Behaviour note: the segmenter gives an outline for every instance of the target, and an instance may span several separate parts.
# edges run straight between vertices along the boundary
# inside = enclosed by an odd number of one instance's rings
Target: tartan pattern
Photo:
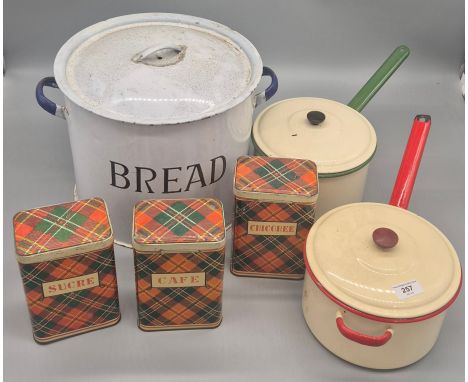
[[[217,251],[184,253],[147,254],[135,253],[135,271],[139,326],[143,329],[148,330],[184,328],[188,326],[198,327],[202,326],[211,327],[219,323],[221,319],[222,297],[224,266],[224,250]],[[156,273],[197,273],[205,271],[205,286],[199,287],[157,288],[152,287],[151,274]]]
[[[71,336],[88,328],[101,327],[107,323],[118,320],[120,315],[113,246],[110,248],[82,255],[46,262],[31,264],[19,264],[32,323],[34,336],[40,343]],[[43,296],[43,283],[65,279],[95,273],[99,273],[99,286],[74,292],[48,297]]]
[[[172,200],[147,200],[137,203],[135,207],[134,226],[134,242],[141,244],[186,243],[201,242],[216,242],[224,239],[224,224],[222,204],[218,201],[213,199],[174,199]]]
[[[315,204],[283,203],[274,203],[236,198],[232,263],[231,268],[233,272],[239,274],[286,278],[302,278],[305,270],[303,259],[303,246],[309,231],[314,222]],[[248,234],[248,221],[287,222],[297,223],[296,236],[253,235]]]
[[[13,221],[16,247],[16,251],[19,256],[26,256],[80,245],[104,240],[111,235],[111,229],[104,201],[98,198],[84,200],[23,211],[16,214]]]
[[[235,180],[235,189],[246,192],[257,192],[278,194],[308,196],[312,196],[316,195],[318,191],[316,166],[315,163],[309,160],[279,158],[275,158],[263,156],[243,156],[237,160]]]

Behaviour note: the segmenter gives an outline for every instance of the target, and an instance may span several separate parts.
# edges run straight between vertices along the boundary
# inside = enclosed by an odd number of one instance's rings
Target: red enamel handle
[[[402,208],[407,209],[409,204],[413,188],[418,171],[420,162],[423,154],[425,145],[431,126],[431,117],[428,115],[417,115],[414,119],[412,128],[395,183],[389,204]]]
[[[393,333],[391,329],[387,329],[383,335],[377,336],[372,336],[364,334],[347,327],[342,317],[339,313],[336,318],[336,324],[338,329],[342,335],[350,340],[366,346],[378,347],[383,345],[389,341],[392,337]]]

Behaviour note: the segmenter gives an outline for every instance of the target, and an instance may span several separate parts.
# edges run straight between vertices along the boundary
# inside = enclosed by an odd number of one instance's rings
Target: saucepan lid
[[[347,305],[366,313],[387,318],[409,318],[421,316],[434,312],[446,305],[457,292],[461,277],[461,269],[457,255],[453,247],[440,230],[426,220],[413,213],[398,207],[375,203],[356,203],[336,208],[322,216],[314,225],[308,237],[306,245],[307,261],[316,279],[328,292]],[[374,243],[373,234],[379,228],[387,229],[397,234],[398,241],[394,247],[386,249]]]
[[[309,97],[302,97],[280,101],[270,106],[261,113],[256,120],[253,127],[253,134],[255,145],[265,155],[277,157],[289,157],[312,160],[316,163],[320,177],[326,177],[343,175],[357,170],[369,162],[376,149],[377,140],[375,130],[368,120],[360,113],[344,104],[328,99]]]

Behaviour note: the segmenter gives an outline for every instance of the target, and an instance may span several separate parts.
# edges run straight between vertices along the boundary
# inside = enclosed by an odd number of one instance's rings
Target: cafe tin
[[[32,323],[34,339],[39,343],[45,343],[113,325],[119,321],[120,315],[113,246],[113,235],[105,203],[100,197],[44,207],[18,212],[13,219],[17,262],[18,261]]]
[[[315,163],[309,160],[278,158],[259,156],[243,156],[238,159],[235,171],[234,187],[235,203],[235,215],[233,249],[231,272],[239,276],[247,276],[292,279],[303,279],[305,269],[302,254],[303,246],[309,230],[314,223],[315,206],[318,194],[317,172]]]
[[[133,239],[137,302],[139,328],[145,331],[180,329],[213,328],[220,325],[222,318],[222,298],[224,267],[225,227],[222,203],[217,200],[208,198],[198,199],[146,200],[137,203],[134,208]]]

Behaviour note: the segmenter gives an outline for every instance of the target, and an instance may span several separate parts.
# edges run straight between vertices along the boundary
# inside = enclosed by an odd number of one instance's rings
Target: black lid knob
[[[319,111],[311,111],[307,113],[307,118],[312,125],[318,125],[324,121],[326,117],[325,118],[325,114]]]

